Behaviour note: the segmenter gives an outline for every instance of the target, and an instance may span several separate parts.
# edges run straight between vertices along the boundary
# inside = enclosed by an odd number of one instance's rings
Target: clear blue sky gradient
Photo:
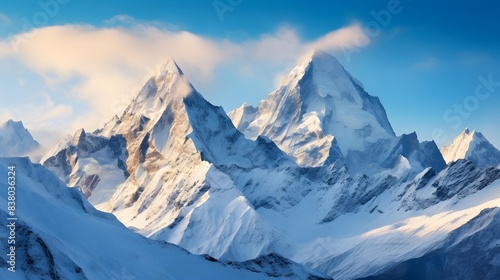
[[[339,56],[347,70],[364,83],[366,90],[371,94],[379,97],[386,108],[389,118],[397,134],[417,131],[421,140],[435,138],[440,146],[448,142],[466,127],[482,131],[493,144],[500,148],[500,86],[494,86],[487,98],[480,99],[474,95],[476,88],[482,84],[478,77],[500,82],[500,3],[496,1],[431,1],[401,0],[402,12],[392,17],[389,25],[383,28],[382,34],[373,38],[373,43],[359,53],[353,54],[350,62]],[[65,5],[64,12],[50,19],[49,25],[59,25],[71,23],[87,23],[98,27],[103,26],[105,20],[117,15],[128,15],[138,20],[159,22],[211,38],[227,38],[237,42],[275,31],[281,26],[292,26],[299,30],[302,39],[312,40],[355,21],[365,26],[374,20],[373,13],[385,9],[390,1],[299,1],[281,0],[269,1],[231,0],[240,3],[231,11],[224,13],[224,20],[220,19],[214,7],[214,1],[138,1],[98,0],[84,1],[71,0]],[[230,69],[221,69],[215,74],[230,78],[223,84],[206,88],[197,87],[212,103],[223,106],[227,112],[247,101],[255,105],[273,89],[274,69],[262,69],[259,82],[249,81],[236,77],[232,78]],[[0,4],[0,12],[18,24],[3,25],[0,32],[2,38],[21,32],[22,18],[30,16],[40,8],[36,1],[9,2]],[[1,97],[8,102],[8,97]]]

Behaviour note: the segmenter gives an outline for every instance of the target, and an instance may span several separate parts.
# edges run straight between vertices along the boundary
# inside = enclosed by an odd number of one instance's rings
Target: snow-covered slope
[[[76,189],[67,188],[56,176],[41,166],[32,163],[26,158],[0,158],[0,170],[6,170],[10,166],[15,166],[17,188],[16,193],[18,200],[15,216],[16,230],[16,260],[15,273],[7,271],[7,254],[2,254],[2,264],[0,268],[0,278],[5,279],[327,279],[327,277],[276,255],[272,255],[243,263],[222,263],[208,256],[195,256],[173,245],[147,239],[127,229],[111,215],[95,210]],[[3,207],[0,211],[0,231],[4,237],[9,235],[9,229],[6,225],[8,214]],[[7,172],[0,172],[0,186],[6,190]],[[2,205],[7,205],[7,191],[1,193],[0,198]],[[9,252],[7,242],[2,242],[2,252]]]
[[[391,202],[386,201],[387,205],[376,215],[364,215],[360,213],[349,215],[331,224],[339,228],[347,228],[348,233],[344,232],[327,237],[318,238],[299,251],[295,260],[308,264],[317,269],[328,273],[339,279],[355,279],[382,273],[401,263],[400,269],[404,269],[407,260],[421,257],[430,254],[440,247],[446,252],[446,247],[455,252],[474,246],[473,243],[467,244],[468,240],[480,240],[485,236],[492,236],[484,241],[489,245],[475,247],[468,252],[477,262],[460,262],[450,263],[447,270],[454,269],[465,275],[477,272],[477,267],[489,267],[496,256],[490,254],[495,251],[498,230],[495,226],[497,222],[491,224],[490,229],[483,234],[479,231],[480,227],[466,225],[469,221],[478,215],[485,209],[500,206],[500,181],[496,180],[488,189],[474,194],[460,201],[450,201],[434,205],[423,210],[399,211],[391,208]],[[386,278],[384,276],[394,275],[398,270],[393,270],[377,279],[413,279],[404,277]],[[450,241],[449,236],[455,236],[454,241],[463,243],[455,248],[456,243]],[[414,268],[423,271],[427,267],[422,265],[415,265]],[[442,253],[444,257],[454,258],[453,253]],[[415,279],[445,279],[436,274],[437,277]],[[470,239],[461,239],[471,235]],[[476,279],[466,277],[462,279]]]
[[[400,139],[396,137],[387,117],[385,110],[378,98],[370,95],[365,91],[362,84],[346,71],[336,58],[322,51],[315,51],[295,67],[283,81],[279,89],[273,92],[255,108],[245,104],[229,114],[236,127],[252,140],[259,135],[266,136],[296,160],[301,166],[319,166],[340,160],[346,162],[351,172],[356,173],[374,174],[381,171],[381,164],[384,169],[390,161],[395,162],[394,147]],[[435,144],[431,142],[426,145],[429,149],[410,160],[410,165],[416,163],[416,169],[432,167],[440,171],[445,165]],[[419,147],[417,142],[416,147],[408,144],[403,150],[408,153],[419,153],[411,149]]]
[[[496,148],[485,138],[483,134],[474,130],[472,132],[467,128],[453,140],[449,146],[442,147],[441,151],[446,162],[450,163],[460,159],[467,159],[473,162],[480,167],[485,167],[490,166],[495,167],[500,165],[500,151]]]
[[[445,279],[500,279],[500,208],[496,207],[486,209],[474,218],[462,226],[453,231],[433,250],[420,257],[408,260],[376,276],[368,277],[362,279],[371,280],[383,279],[387,280],[406,279],[410,280]]]
[[[34,140],[32,136],[27,129],[26,129],[21,121],[8,120],[8,121],[0,126],[0,156],[4,157],[15,156],[25,156],[37,149],[40,146],[38,142]]]

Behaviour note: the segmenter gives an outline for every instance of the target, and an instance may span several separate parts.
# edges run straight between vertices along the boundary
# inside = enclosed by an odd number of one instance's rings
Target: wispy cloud
[[[132,18],[124,15],[120,15],[110,19],[110,23],[126,22],[128,26],[97,27],[90,25],[68,25],[44,27],[0,41],[0,59],[16,59],[25,67],[41,76],[47,85],[55,86],[64,85],[69,88],[66,93],[90,106],[89,115],[71,116],[72,123],[69,127],[74,128],[79,127],[96,128],[115,114],[119,114],[134,95],[138,92],[144,81],[155,73],[155,67],[168,57],[173,57],[195,85],[212,82],[214,72],[219,66],[233,67],[243,73],[255,65],[287,65],[315,47],[330,51],[338,51],[359,46],[359,37],[364,36],[361,25],[353,24],[330,32],[314,40],[303,40],[295,29],[288,27],[279,28],[276,32],[263,35],[255,39],[238,42],[222,39],[215,39],[180,30],[176,30],[137,22]],[[45,103],[45,110],[52,113],[51,118],[70,113],[72,109]],[[15,110],[24,110],[27,115],[33,110],[43,110],[24,106]]]
[[[16,106],[9,106],[8,110],[3,109],[0,113],[0,122],[10,119],[18,120],[22,120],[37,140],[46,148],[58,140],[57,138],[62,136],[64,133],[73,128],[72,126],[74,115],[74,110],[71,105],[55,102],[49,94],[39,91],[40,92],[35,92],[28,97],[25,102]]]

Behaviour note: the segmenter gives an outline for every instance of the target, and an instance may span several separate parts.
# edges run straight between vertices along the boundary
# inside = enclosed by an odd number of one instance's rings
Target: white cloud
[[[23,103],[16,106],[9,106],[6,108],[2,108],[0,115],[0,123],[9,119],[18,120],[22,120],[24,124],[38,141],[46,148],[53,144],[59,139],[55,138],[64,135],[63,132],[69,132],[73,121],[73,115],[74,111],[73,107],[67,104],[55,103],[47,93],[39,91],[32,94],[32,96]]]
[[[333,51],[344,50],[354,48],[361,48],[367,46],[370,42],[370,40],[363,30],[362,26],[358,24],[355,24],[330,32],[313,42],[308,45],[309,49],[319,49]]]
[[[242,73],[251,72],[252,66],[267,64],[280,65],[288,65],[299,57],[313,48],[319,48],[329,51],[337,51],[345,48],[362,47],[368,43],[359,24],[354,24],[328,33],[321,37],[311,41],[303,40],[294,28],[284,27],[271,34],[265,34],[256,39],[239,42],[222,39],[214,39],[197,35],[186,31],[173,31],[169,29],[140,23],[134,23],[134,19],[120,14],[109,21],[133,23],[130,26],[98,27],[87,25],[70,25],[43,27],[0,42],[0,59],[16,59],[31,71],[37,73],[42,77],[48,87],[70,86],[66,93],[90,106],[91,110],[85,116],[73,116],[71,108],[48,102],[39,108],[33,104],[27,105],[19,105],[16,112],[22,111],[35,116],[41,109],[48,113],[44,117],[34,122],[41,125],[42,121],[53,121],[59,117],[70,115],[71,124],[63,126],[73,129],[80,127],[93,129],[101,125],[113,115],[121,112],[140,88],[146,79],[153,75],[158,64],[169,56],[174,58],[195,85],[209,83],[214,79],[214,71],[221,65],[233,67]],[[46,100],[60,100],[53,96]],[[360,39],[366,39],[360,45]],[[25,114],[24,119],[31,118]]]

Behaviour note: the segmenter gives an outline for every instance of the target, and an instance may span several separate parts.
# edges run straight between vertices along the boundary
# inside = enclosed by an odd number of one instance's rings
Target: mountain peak
[[[152,89],[156,92],[157,96],[164,100],[169,98],[164,94],[181,97],[184,97],[196,91],[174,59],[170,58],[167,58],[160,68],[153,81],[155,84],[151,89],[150,85],[146,84],[148,91]]]
[[[315,50],[307,54],[305,61],[310,63],[313,62],[323,62],[341,65],[337,58],[326,52],[322,50]]]
[[[156,74],[149,79],[133,100],[124,113],[127,114],[131,114],[139,116],[143,116],[149,119],[157,118],[154,115],[161,115],[166,108],[166,106],[174,100],[180,101],[190,95],[196,94],[196,91],[188,79],[178,65],[172,58],[168,58],[158,70]],[[109,124],[105,130],[108,131],[108,127],[113,127],[115,122],[121,122],[117,119]]]
[[[467,126],[461,134],[465,135],[474,134],[476,133],[476,130],[472,130],[472,132]]]
[[[240,106],[244,108],[249,107],[253,107],[250,103],[246,102],[245,102]]]
[[[441,152],[446,162],[449,163],[462,159],[470,160],[480,167],[493,166],[498,166],[500,163],[500,151],[491,144],[482,133],[467,128],[455,138],[450,145],[441,148]]]
[[[338,73],[346,73],[344,68],[337,58],[326,52],[321,50],[316,50],[309,53],[302,61],[297,67],[303,69],[305,73],[310,67],[314,67],[330,73],[334,71]]]
[[[162,77],[163,77],[169,74],[176,74],[183,75],[183,73],[182,71],[174,59],[170,57],[168,57],[164,62],[159,69],[157,76]]]
[[[22,121],[15,121],[11,119],[9,119],[4,125],[4,126],[8,126],[14,129],[19,130],[25,129],[24,125]]]
[[[82,128],[80,129],[76,132],[75,133],[73,137],[74,140],[75,138],[75,141],[79,141],[85,138],[86,137],[86,133],[84,129]]]
[[[260,135],[266,136],[276,143],[282,149],[291,155],[300,165],[309,166],[316,166],[321,165],[328,159],[331,149],[340,150],[343,156],[347,156],[350,151],[365,151],[368,146],[381,140],[394,138],[395,136],[384,109],[378,98],[370,95],[364,90],[362,84],[355,79],[349,74],[335,57],[321,50],[316,50],[307,54],[303,59],[289,74],[283,81],[280,88],[270,94],[266,100],[260,102],[256,110],[248,110],[243,106],[234,111],[230,116],[239,129],[244,132],[246,136],[253,139]]]
[[[0,156],[24,156],[31,152],[40,146],[38,142],[34,140],[32,136],[21,121],[15,121],[10,119],[2,125],[0,125]]]
[[[9,130],[21,136],[22,136],[26,133],[30,134],[29,133],[28,131],[24,126],[24,125],[22,121],[15,121],[11,119],[10,119],[2,125],[0,125],[0,129],[7,130]]]
[[[321,50],[315,50],[306,54],[282,82],[281,86],[295,86],[306,80],[312,76],[314,76],[316,81],[320,83],[326,82],[330,84],[338,82],[340,80],[349,80],[350,76],[338,60],[330,54]]]

